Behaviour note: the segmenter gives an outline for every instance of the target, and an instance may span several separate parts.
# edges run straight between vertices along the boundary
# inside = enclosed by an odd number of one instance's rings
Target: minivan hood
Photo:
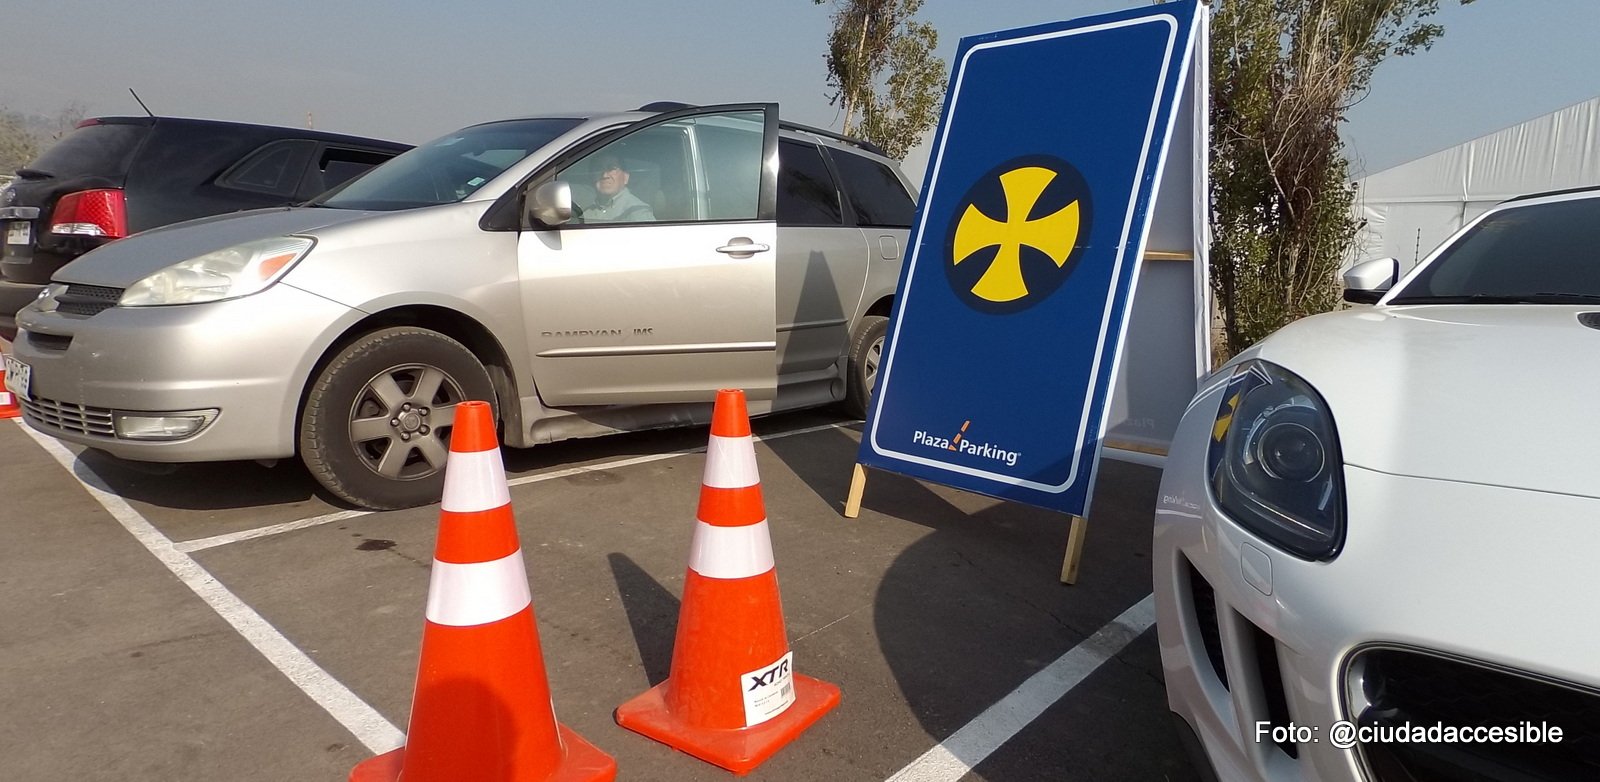
[[[363,211],[305,207],[278,207],[207,217],[155,229],[104,245],[70,262],[52,276],[58,282],[124,288],[170,265],[247,241],[291,234],[308,235],[320,229],[380,213]]]
[[[1351,310],[1312,317],[1289,325],[1257,345],[1255,355],[1300,375],[1322,394],[1333,415],[1345,463],[1394,474],[1600,497],[1600,483],[1595,480],[1594,444],[1600,441],[1600,417],[1594,414],[1595,389],[1600,386],[1600,330],[1583,325],[1578,316],[1597,307],[1542,305],[1417,305]]]

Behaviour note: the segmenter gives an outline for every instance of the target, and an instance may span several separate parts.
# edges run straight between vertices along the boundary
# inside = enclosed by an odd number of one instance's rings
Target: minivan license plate
[[[13,221],[9,225],[6,231],[6,244],[12,244],[25,245],[29,243],[31,232],[31,223],[27,221]]]
[[[5,369],[5,382],[7,389],[25,399],[30,399],[29,388],[31,377],[31,367],[9,355],[4,355]]]

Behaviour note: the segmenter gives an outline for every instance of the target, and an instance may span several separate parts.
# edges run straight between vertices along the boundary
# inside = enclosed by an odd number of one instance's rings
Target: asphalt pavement
[[[13,421],[0,425],[0,683],[8,719],[0,723],[0,780],[338,780],[404,730],[410,705],[439,508],[365,514],[327,500],[299,464],[136,465],[32,436]],[[970,781],[1193,780],[1167,715],[1154,629],[1111,623],[1147,610],[1150,536],[1158,470],[1109,460],[1102,464],[1079,584],[1057,583],[1067,526],[1064,516],[879,472],[871,473],[860,518],[841,517],[861,425],[815,411],[757,421],[757,454],[796,670],[841,686],[842,706],[750,775],[751,780],[939,780],[919,758],[942,751],[962,758]],[[704,429],[684,429],[561,443],[505,454],[513,501],[558,718],[617,759],[622,780],[718,780],[729,774],[615,726],[611,710],[666,677],[703,463]],[[1069,652],[1087,675],[997,748],[975,754],[968,737],[1012,710],[1013,693]],[[1080,656],[1098,647],[1116,650],[1105,659]],[[1112,647],[1084,641],[1129,634]]]

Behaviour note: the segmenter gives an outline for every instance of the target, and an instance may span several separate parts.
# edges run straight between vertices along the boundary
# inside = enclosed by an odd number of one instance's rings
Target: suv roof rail
[[[786,121],[782,121],[779,126],[785,129],[807,133],[831,139],[851,145],[884,157],[888,157],[887,153],[879,146],[871,142],[824,129]]]
[[[889,157],[882,148],[871,142],[824,129],[787,121],[780,121],[780,128],[812,134],[849,144],[884,157]],[[673,101],[657,101],[640,106],[638,111],[663,112],[694,108],[695,104]]]

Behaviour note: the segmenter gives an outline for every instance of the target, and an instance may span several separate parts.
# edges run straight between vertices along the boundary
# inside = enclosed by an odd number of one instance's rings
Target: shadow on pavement
[[[1160,472],[1150,468],[1105,459],[1098,475],[1079,584],[1071,587],[1058,583],[1069,523],[1065,515],[1022,504],[1003,502],[880,471],[870,471],[860,519],[842,521],[868,546],[888,545],[907,534],[901,520],[932,530],[904,544],[882,575],[874,600],[874,629],[883,657],[915,718],[933,740],[945,739],[1150,592],[1150,536]],[[1153,630],[1095,672],[1024,731],[1040,738],[1003,746],[975,769],[977,777],[1002,780],[1192,779],[1169,720]],[[834,430],[767,444],[810,490],[841,515],[859,442],[844,430]]]
[[[123,460],[92,449],[78,454],[78,463],[91,470],[102,479],[107,490],[124,498],[167,508],[195,510],[219,510],[295,503],[318,497],[341,508],[352,507],[324,493],[297,459],[282,460],[271,468],[256,462],[218,462],[183,464],[142,463]]]
[[[669,673],[681,600],[625,554],[611,553],[608,558],[649,685],[653,687],[666,680]]]
[[[859,442],[844,429],[818,431],[805,437],[770,440],[764,442],[804,484],[842,516]],[[968,513],[950,504],[918,481],[882,471],[868,471],[868,485],[863,508],[935,529],[964,522],[970,517]],[[848,431],[860,432],[862,426],[858,423],[848,427]],[[915,513],[903,513],[894,509],[915,509]]]

